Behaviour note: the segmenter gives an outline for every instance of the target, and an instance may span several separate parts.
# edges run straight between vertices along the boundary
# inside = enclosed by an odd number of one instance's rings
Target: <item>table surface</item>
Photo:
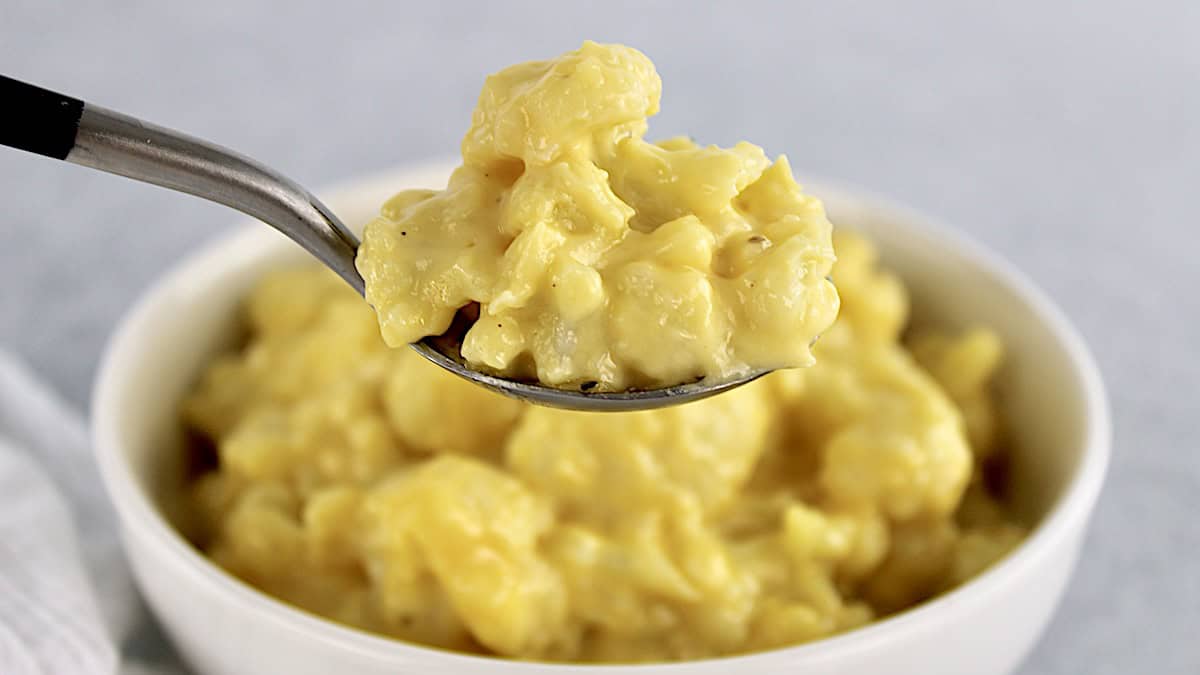
[[[1200,159],[1200,3],[1179,0],[1156,2],[959,3],[767,2],[691,3],[636,2],[578,3],[336,3],[257,0],[235,3],[69,2],[54,0],[5,0],[0,9],[0,71],[232,146],[279,168],[306,185],[319,185],[456,150],[484,74],[504,64],[558,54],[587,38],[637,45],[657,63],[665,83],[663,110],[650,131],[665,136],[685,131],[703,141],[727,144],[746,138],[788,155],[800,173],[857,183],[942,217],[1008,257],[1056,299],[1086,336],[1103,369],[1115,414],[1115,457],[1075,579],[1052,625],[1020,672],[1031,674],[1200,673],[1200,454],[1195,446],[1200,388],[1200,271],[1195,203]],[[166,267],[239,218],[212,204],[21,153],[0,151],[0,284],[0,344],[19,352],[71,399],[84,407],[105,336],[139,291]]]

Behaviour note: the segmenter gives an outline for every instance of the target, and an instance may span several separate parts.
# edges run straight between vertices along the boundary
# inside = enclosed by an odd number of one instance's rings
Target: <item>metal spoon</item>
[[[191,194],[238,210],[259,219],[286,235],[339,275],[361,295],[365,285],[354,264],[359,241],[318,199],[299,185],[255,161],[211,143],[0,75],[0,99],[3,111],[0,120],[0,144]],[[583,389],[560,389],[533,382],[511,380],[474,370],[459,357],[460,336],[426,339],[412,345],[417,352],[450,372],[505,395],[535,404],[586,411],[626,411],[657,408],[698,400],[735,388],[767,373],[760,370],[720,381],[705,379],[664,388],[615,392],[590,392]]]

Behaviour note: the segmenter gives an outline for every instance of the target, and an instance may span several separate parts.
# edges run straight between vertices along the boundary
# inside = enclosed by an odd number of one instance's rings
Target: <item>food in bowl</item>
[[[826,278],[834,260],[830,225],[820,201],[800,191],[785,156],[771,162],[758,146],[742,142],[731,148],[701,147],[683,137],[652,144],[644,140],[648,117],[658,112],[661,83],[650,60],[633,48],[591,43],[555,59],[515,65],[487,78],[462,148],[462,162],[444,190],[407,190],[391,198],[366,226],[357,264],[386,342],[396,347],[445,332],[460,309],[478,303],[478,317],[463,337],[461,355],[470,366],[507,377],[598,392],[675,385],[703,377],[726,378],[755,370],[811,366],[810,343],[835,320],[838,292]]]
[[[665,661],[735,654],[820,639],[915,605],[976,575],[1020,542],[1026,531],[999,505],[1005,433],[988,384],[1004,350],[988,330],[901,337],[908,311],[905,286],[875,263],[874,247],[865,238],[839,230],[832,276],[843,298],[840,316],[815,346],[816,366],[777,373],[712,399],[668,409],[630,413],[581,413],[526,406],[461,381],[406,349],[387,349],[371,310],[333,274],[312,268],[283,269],[265,277],[244,304],[248,341],[211,364],[183,407],[187,423],[213,446],[212,467],[191,484],[191,506],[200,524],[196,543],[220,566],[271,596],[344,624],[419,644],[513,658],[581,662]]]

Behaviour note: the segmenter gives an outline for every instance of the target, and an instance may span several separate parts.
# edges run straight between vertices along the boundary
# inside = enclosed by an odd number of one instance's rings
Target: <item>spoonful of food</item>
[[[0,144],[187,193],[237,209],[266,223],[287,236],[344,279],[359,293],[364,294],[364,281],[354,265],[359,239],[311,193],[273,170],[223,147],[64,95],[0,76],[0,100],[4,101],[0,125]],[[735,388],[767,373],[760,369],[720,379],[704,378],[692,382],[658,388],[618,391],[589,391],[585,388],[566,389],[491,375],[469,366],[461,356],[461,336],[427,337],[411,345],[421,355],[452,373],[500,393],[535,404],[588,411],[626,411],[657,408],[694,401]]]

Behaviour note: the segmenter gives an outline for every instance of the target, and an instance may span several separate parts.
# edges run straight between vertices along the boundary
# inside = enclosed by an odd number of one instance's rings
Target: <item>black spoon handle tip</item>
[[[66,159],[74,145],[84,105],[83,101],[22,82],[0,75],[0,144],[57,159]]]

